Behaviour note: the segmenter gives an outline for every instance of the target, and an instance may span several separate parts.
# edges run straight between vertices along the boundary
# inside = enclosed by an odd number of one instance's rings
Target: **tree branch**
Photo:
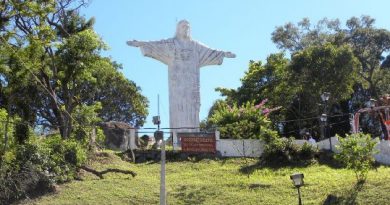
[[[132,175],[132,177],[135,177],[137,174],[134,172],[130,170],[123,170],[112,168],[107,169],[103,171],[98,171],[88,167],[84,166],[80,166],[79,168],[91,173],[97,176],[101,179],[104,179],[103,175],[108,173],[111,172],[117,173],[128,174]]]

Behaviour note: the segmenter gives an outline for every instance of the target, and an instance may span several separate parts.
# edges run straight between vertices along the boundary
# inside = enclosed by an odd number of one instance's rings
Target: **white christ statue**
[[[126,42],[129,46],[140,47],[143,55],[149,57],[153,58],[167,65],[168,69],[169,95],[169,107],[170,127],[178,129],[179,132],[192,131],[198,131],[199,126],[200,96],[200,68],[209,65],[218,65],[222,64],[224,57],[230,58],[234,58],[236,54],[212,49],[192,39],[190,33],[190,26],[189,22],[185,20],[181,20],[177,25],[176,33],[175,37],[158,41],[146,41],[148,42],[134,40]]]

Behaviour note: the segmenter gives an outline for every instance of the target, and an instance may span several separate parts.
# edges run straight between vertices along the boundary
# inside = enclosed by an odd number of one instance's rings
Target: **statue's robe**
[[[144,56],[150,57],[160,61],[168,66],[169,96],[169,100],[170,128],[199,128],[200,95],[200,68],[209,65],[218,65],[222,64],[225,52],[212,49],[194,40],[180,40],[176,38],[172,38],[164,40],[145,42],[140,47]],[[176,131],[197,131],[200,129],[180,129]]]

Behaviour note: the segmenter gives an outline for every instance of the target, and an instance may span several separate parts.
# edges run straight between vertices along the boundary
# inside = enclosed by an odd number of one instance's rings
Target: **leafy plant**
[[[217,127],[221,134],[221,138],[248,139],[262,139],[266,142],[272,141],[273,139],[277,137],[277,133],[272,128],[271,122],[268,118],[268,114],[279,108],[269,109],[264,106],[267,100],[263,100],[262,102],[256,105],[252,102],[248,102],[238,107],[235,103],[232,107],[223,101],[219,102],[210,118],[208,119],[208,123],[212,125]]]
[[[353,170],[356,176],[357,182],[363,182],[366,180],[368,171],[373,168],[374,160],[373,155],[378,152],[374,148],[378,142],[377,138],[373,140],[369,134],[359,133],[356,134],[346,135],[346,137],[344,138],[339,137],[340,145],[336,146],[341,152],[335,155],[336,159],[343,163],[347,168]]]
[[[291,137],[292,138],[279,138],[272,141],[265,145],[265,149],[262,158],[263,162],[270,164],[274,164],[279,165],[284,164],[305,163],[309,162],[314,159],[315,155],[319,150],[308,143],[305,143],[301,146],[296,145],[294,142],[295,139]]]

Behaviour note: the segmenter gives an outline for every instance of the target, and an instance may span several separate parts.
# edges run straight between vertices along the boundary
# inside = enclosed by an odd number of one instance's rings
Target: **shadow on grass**
[[[216,190],[208,187],[203,186],[187,185],[181,185],[176,188],[174,193],[169,193],[172,195],[180,201],[185,203],[183,204],[204,204],[207,199],[207,198],[217,196],[221,193],[216,192]]]
[[[285,161],[280,161],[276,160],[272,162],[266,162],[262,159],[261,158],[255,163],[249,163],[244,165],[240,167],[239,172],[242,174],[250,175],[254,173],[257,170],[261,170],[266,168],[274,170],[277,170],[283,168],[302,168],[307,167],[315,163],[317,163],[316,162],[312,160],[291,162]]]
[[[254,184],[249,184],[249,189],[258,189],[265,188],[269,188],[272,186],[268,184],[252,183]]]
[[[332,152],[326,151],[322,151],[324,152],[318,152],[320,153],[316,154],[316,159],[319,165],[325,165],[331,168],[338,169],[343,168],[343,166],[340,162],[335,159],[334,158],[334,153]]]
[[[323,205],[355,205],[357,197],[360,191],[362,191],[363,186],[364,184],[364,180],[363,182],[359,182],[354,185],[351,189],[347,190],[340,196],[336,196],[332,194],[328,195],[324,202],[323,201]]]
[[[133,150],[133,153],[129,151],[128,151],[123,152],[115,154],[120,157],[121,157],[121,159],[126,161],[131,162],[135,161],[135,163],[146,163],[150,164],[159,163],[161,159],[161,150]],[[207,160],[217,160],[219,159],[218,154],[206,153],[187,153],[170,150],[165,151],[166,157],[166,161],[169,162],[182,162],[184,161],[195,162],[195,163],[206,159]],[[134,153],[135,160],[134,158],[134,161],[132,155]]]
[[[328,152],[319,152],[314,155],[314,158],[303,159],[297,160],[298,159],[292,160],[293,159],[287,160],[284,158],[275,158],[272,160],[266,161],[261,158],[255,163],[248,163],[244,165],[239,169],[240,173],[249,175],[253,173],[254,171],[259,170],[266,168],[276,170],[283,168],[304,168],[314,164],[325,165],[335,169],[343,168],[343,165],[341,163],[334,159],[334,153]]]

